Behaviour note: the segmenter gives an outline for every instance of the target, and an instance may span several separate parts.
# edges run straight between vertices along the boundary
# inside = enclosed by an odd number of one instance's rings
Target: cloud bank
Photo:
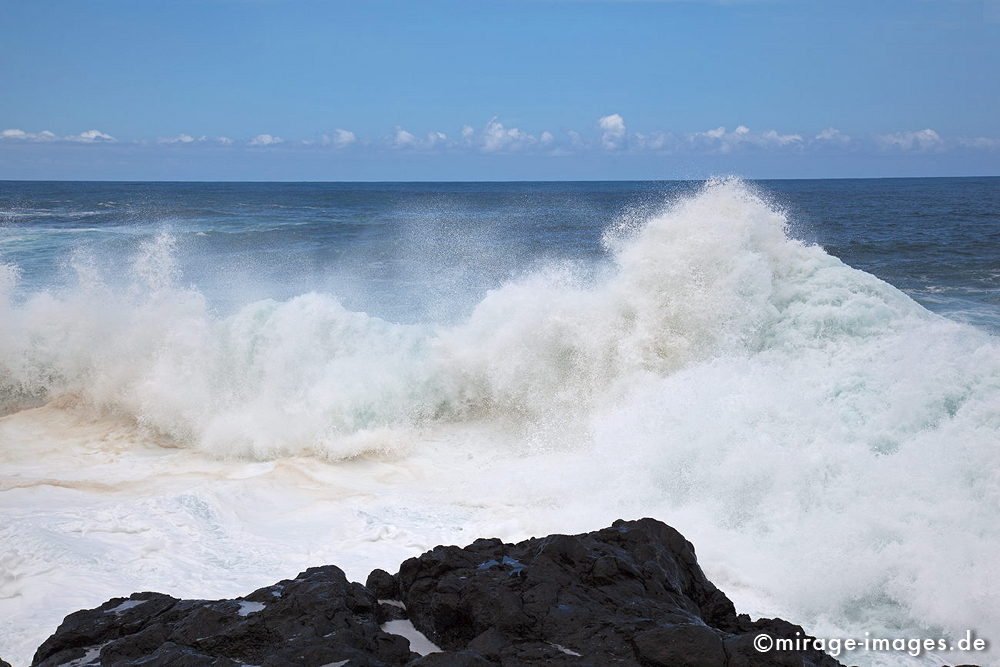
[[[112,135],[95,129],[87,130],[75,135],[60,137],[47,129],[36,133],[26,132],[20,129],[5,129],[0,132],[0,141],[14,141],[47,143],[60,141],[65,142],[88,143],[113,143],[118,141]]]
[[[894,153],[936,153],[950,151],[1000,151],[1000,136],[947,137],[930,128],[857,136],[852,136],[835,127],[809,132],[772,129],[757,130],[743,124],[683,132],[661,129],[632,131],[621,113],[610,113],[599,117],[589,129],[529,130],[508,124],[495,116],[479,127],[467,123],[451,134],[438,129],[416,133],[399,125],[382,137],[366,138],[349,129],[337,128],[309,139],[287,140],[273,133],[261,133],[248,138],[214,137],[187,132],[150,141],[142,139],[123,141],[104,131],[93,129],[61,136],[49,130],[31,131],[15,128],[0,130],[0,145],[16,143],[27,144],[153,145],[183,147],[211,146],[236,150],[243,146],[264,149],[280,145],[290,149],[344,151],[401,151],[426,154],[477,153],[486,155],[531,154],[554,156],[577,154],[728,155],[747,153],[821,153],[825,154]]]

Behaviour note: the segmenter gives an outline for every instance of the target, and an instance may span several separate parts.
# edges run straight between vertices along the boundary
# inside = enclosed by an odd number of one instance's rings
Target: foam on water
[[[558,264],[492,290],[459,325],[400,325],[347,309],[332,294],[308,293],[286,301],[256,301],[223,318],[178,274],[173,237],[161,235],[133,259],[130,289],[111,288],[94,264],[78,260],[79,285],[66,292],[0,299],[0,391],[10,410],[45,403],[0,420],[0,453],[8,471],[4,491],[8,575],[0,582],[0,603],[42,629],[6,629],[23,658],[67,612],[136,590],[160,587],[174,594],[234,596],[321,562],[337,562],[356,578],[440,542],[596,529],[618,517],[654,516],[674,525],[695,543],[709,575],[748,612],[787,617],[825,636],[929,636],[1000,627],[997,600],[1000,492],[1000,343],[985,332],[933,315],[896,289],[813,246],[788,238],[786,216],[741,182],[719,180],[640,224],[609,230],[605,240],[613,265],[598,277]],[[0,266],[0,292],[12,293],[17,270]],[[881,665],[879,656],[853,656],[847,660]],[[112,545],[90,531],[115,531]]]

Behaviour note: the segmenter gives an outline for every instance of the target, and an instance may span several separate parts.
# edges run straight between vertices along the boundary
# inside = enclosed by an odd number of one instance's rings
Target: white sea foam
[[[258,300],[221,319],[179,273],[169,234],[147,244],[133,263],[131,289],[111,289],[91,262],[78,261],[79,285],[69,292],[38,294],[16,304],[0,298],[0,392],[10,409],[47,402],[0,419],[4,561],[0,581],[0,608],[17,621],[0,631],[0,640],[23,660],[65,613],[134,591],[159,588],[176,595],[233,597],[312,565],[335,561],[356,579],[436,544],[595,529],[619,517],[656,516],[679,528],[696,544],[707,572],[745,611],[791,618],[819,636],[911,636],[1000,627],[1000,605],[990,593],[998,581],[1000,486],[1000,343],[980,330],[933,315],[891,286],[787,235],[784,215],[738,181],[714,182],[639,225],[610,231],[606,240],[614,265],[599,281],[558,265],[494,289],[459,325],[399,325],[345,309],[333,295],[310,292],[284,302]],[[11,293],[17,271],[0,266],[0,293]],[[879,656],[853,656],[850,661],[876,665]]]
[[[250,614],[259,612],[264,610],[266,606],[264,603],[242,600],[238,602],[238,614],[241,616],[249,616]]]
[[[381,628],[384,632],[401,636],[407,639],[410,644],[410,650],[416,652],[422,656],[437,652],[441,652],[441,649],[432,642],[422,633],[414,627],[411,621],[407,620],[393,620],[382,625]]]

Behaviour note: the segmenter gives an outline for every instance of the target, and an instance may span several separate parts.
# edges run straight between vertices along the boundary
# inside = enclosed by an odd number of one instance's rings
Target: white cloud
[[[740,148],[747,146],[766,148],[778,148],[803,145],[803,137],[798,134],[782,134],[774,130],[769,130],[762,133],[754,133],[746,125],[739,125],[729,133],[724,126],[688,135],[688,139],[694,146],[722,153],[728,153]]]
[[[450,141],[446,144],[452,147],[459,146],[480,151],[486,153],[522,152],[535,148],[548,150],[557,144],[555,136],[550,131],[543,131],[537,136],[515,127],[506,127],[495,116],[479,131],[469,125],[463,125],[460,132],[461,139],[457,142]]]
[[[536,137],[517,128],[506,128],[495,117],[489,121],[479,137],[479,144],[483,152],[519,151],[538,143]]]
[[[429,132],[423,139],[401,127],[397,127],[394,133],[387,141],[389,146],[394,149],[431,150],[449,148],[457,145],[445,133],[438,131]]]
[[[884,149],[908,151],[932,151],[943,147],[943,141],[938,133],[932,129],[927,128],[919,131],[907,131],[881,135],[876,135],[876,143]]]
[[[158,143],[165,144],[187,144],[205,141],[207,137],[203,136],[198,138],[197,139],[190,135],[182,133],[174,137],[157,139]]]
[[[728,132],[724,126],[692,134],[689,138],[695,145],[718,151],[725,153],[729,152],[735,147],[744,141],[745,136],[749,134],[749,130],[746,126],[740,125],[732,132]]]
[[[834,127],[828,127],[817,134],[814,138],[817,141],[822,142],[826,142],[843,145],[849,143],[852,138]]]
[[[357,136],[353,132],[338,128],[330,135],[323,135],[322,142],[325,145],[332,145],[338,148],[343,148],[358,142]]]
[[[264,133],[265,134],[259,134],[250,141],[250,145],[257,146],[266,146],[284,143],[283,139],[279,137]]]
[[[800,134],[781,134],[774,130],[768,130],[760,135],[759,142],[765,145],[780,146],[785,146],[802,144],[803,138]]]
[[[1000,150],[1000,138],[982,137],[963,137],[958,139],[958,144],[963,147],[984,150]]]
[[[314,141],[286,141],[280,137],[266,133],[238,143],[226,136],[210,137],[184,133],[152,140],[129,140],[123,145],[145,145],[149,143],[183,146],[227,146],[235,143],[257,147],[277,145],[300,146],[319,144],[338,149],[350,147],[362,150],[406,149],[421,152],[452,153],[461,151],[491,154],[530,153],[549,156],[611,151],[635,153],[697,155],[723,155],[736,152],[849,151],[860,153],[891,151],[916,153],[955,150],[1000,151],[1000,137],[968,136],[945,139],[932,129],[867,135],[863,138],[852,137],[832,126],[814,134],[784,133],[777,130],[755,131],[741,124],[730,130],[723,126],[692,133],[673,133],[661,130],[631,131],[621,114],[614,113],[602,117],[584,134],[570,129],[554,132],[547,130],[534,134],[516,127],[506,127],[496,116],[482,126],[462,125],[458,131],[447,134],[443,132],[413,133],[399,126],[381,141],[366,141],[350,130],[338,128]],[[0,142],[70,142],[82,144],[123,143],[108,133],[94,129],[68,136],[57,135],[50,131],[29,132],[18,128],[0,129]]]
[[[65,140],[83,143],[90,143],[113,142],[117,141],[113,136],[95,129],[92,129],[79,134],[65,137]]]
[[[445,133],[437,131],[428,133],[425,144],[429,148],[433,148],[437,146],[447,146],[451,143]]]
[[[397,127],[391,141],[392,147],[401,149],[404,148],[414,148],[419,145],[419,141],[415,135],[400,127]]]
[[[626,127],[623,117],[616,113],[599,118],[598,125],[602,131],[601,140],[601,144],[605,149],[612,150],[616,150],[620,148],[624,145],[626,137]]]
[[[653,151],[661,151],[669,149],[674,140],[673,134],[668,132],[655,131],[647,134],[639,133],[635,133],[630,136],[629,142],[631,147],[637,150],[642,151],[646,150]]]
[[[0,141],[4,139],[26,141],[52,141],[57,138],[55,134],[47,130],[37,133],[29,133],[19,129],[6,129],[0,132]]]

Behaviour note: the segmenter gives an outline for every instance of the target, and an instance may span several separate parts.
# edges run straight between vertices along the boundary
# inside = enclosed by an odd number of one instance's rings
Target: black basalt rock
[[[244,665],[272,666],[340,663],[370,667],[405,665],[420,656],[410,651],[407,639],[381,631],[375,596],[362,585],[348,582],[340,568],[328,566],[308,569],[293,580],[286,580],[234,600],[179,600],[156,593],[138,593],[127,599],[113,599],[97,609],[72,613],[36,652],[32,665],[50,667],[75,660],[77,665],[209,665],[217,667]]]
[[[581,535],[555,535],[508,545],[496,540],[479,540],[465,548],[441,547],[404,562],[394,579],[413,625],[446,651],[468,651],[492,664],[511,665],[549,664],[720,667],[743,665],[786,665],[830,667],[840,664],[820,651],[760,653],[751,647],[754,636],[766,631],[774,637],[806,637],[802,628],[779,620],[754,622],[736,613],[733,603],[706,578],[697,562],[693,546],[676,530],[654,519],[616,522],[609,528]]]
[[[675,529],[652,519],[615,522],[611,527],[581,535],[553,535],[508,545],[497,539],[479,539],[467,547],[441,546],[403,563],[396,575],[375,569],[363,585],[349,582],[337,566],[318,567],[235,600],[179,600],[155,592],[110,600],[96,609],[72,613],[35,654],[33,665],[52,667],[56,665],[236,666],[281,667],[286,665],[360,667],[467,667],[544,665],[666,667],[835,667],[840,664],[820,651],[759,653],[752,641],[760,633],[786,638],[807,637],[801,627],[779,619],[753,620],[737,613],[731,601],[706,578],[697,562],[693,546]],[[404,636],[416,630],[431,640],[440,650],[419,655]]]

